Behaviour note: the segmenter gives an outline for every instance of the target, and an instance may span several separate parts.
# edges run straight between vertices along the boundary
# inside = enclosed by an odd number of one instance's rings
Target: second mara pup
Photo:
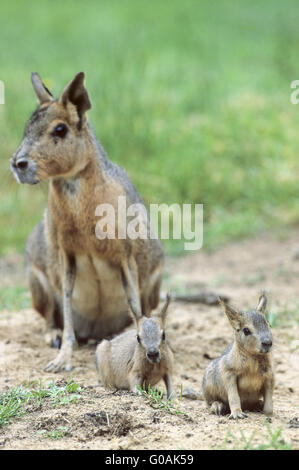
[[[274,384],[274,377],[271,354],[272,342],[272,336],[270,328],[265,316],[267,301],[266,293],[262,293],[256,309],[246,312],[237,310],[220,300],[222,306],[234,331],[234,343],[224,352],[222,356],[210,362],[205,371],[203,381],[203,395],[207,404],[215,414],[224,414],[230,410],[230,417],[235,419],[247,417],[243,410],[253,410],[260,409],[261,403],[259,399],[263,397],[264,401],[262,406],[263,412],[267,415],[272,415],[273,411],[272,399]]]

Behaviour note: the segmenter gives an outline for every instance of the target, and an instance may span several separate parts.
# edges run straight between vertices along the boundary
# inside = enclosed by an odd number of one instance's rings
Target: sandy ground
[[[245,420],[233,422],[226,417],[219,417],[209,414],[203,401],[184,398],[176,404],[183,414],[173,415],[163,410],[153,409],[144,397],[125,392],[111,392],[98,385],[94,362],[95,345],[87,345],[74,351],[72,377],[84,387],[80,402],[54,408],[46,401],[40,406],[32,405],[22,418],[12,420],[10,424],[0,429],[0,449],[209,449],[221,447],[229,430],[239,439],[241,430],[248,438],[254,431],[253,445],[268,441],[264,414],[251,412]],[[299,296],[298,286],[299,272],[299,230],[295,230],[281,238],[268,234],[258,238],[231,244],[213,253],[200,252],[180,259],[168,259],[166,268],[168,284],[175,287],[183,286],[188,290],[210,290],[229,296],[234,304],[243,309],[256,306],[257,295],[261,288],[267,288],[272,292],[271,312],[287,312],[298,306]],[[233,332],[219,307],[211,307],[199,304],[174,303],[170,307],[168,332],[168,339],[175,354],[175,371],[174,384],[176,393],[191,387],[200,393],[203,372],[210,359],[218,356],[231,341]],[[44,322],[32,309],[16,312],[0,312],[0,390],[18,385],[24,381],[42,380],[46,384],[52,380],[62,383],[70,378],[68,373],[53,374],[44,372],[43,368],[50,359],[55,357],[56,351],[46,346],[43,338]],[[299,361],[299,326],[297,322],[288,321],[273,329],[275,344],[273,352],[276,372],[276,386],[274,396],[274,414],[270,425],[274,431],[283,427],[282,438],[292,444],[293,449],[299,449],[298,409]],[[16,273],[13,268],[14,262],[6,263],[2,260],[2,273],[0,268],[2,283],[18,282],[22,276],[19,268]],[[69,433],[61,439],[51,440],[46,434],[60,427],[67,427]],[[234,447],[238,442],[229,437],[228,447]],[[11,272],[6,267],[12,265]]]

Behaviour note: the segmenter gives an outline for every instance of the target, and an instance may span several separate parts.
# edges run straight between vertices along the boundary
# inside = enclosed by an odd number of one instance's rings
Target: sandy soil
[[[248,438],[255,431],[254,444],[268,441],[264,415],[260,413],[250,413],[247,419],[233,423],[229,418],[210,415],[203,401],[184,398],[177,405],[184,414],[173,415],[163,410],[153,409],[144,397],[125,392],[110,392],[98,385],[94,362],[94,345],[87,345],[74,351],[72,377],[84,387],[80,402],[55,408],[46,401],[40,406],[32,406],[22,418],[12,420],[10,424],[0,429],[0,448],[5,449],[207,449],[221,447],[229,429],[237,438],[241,429]],[[180,259],[168,259],[166,268],[168,284],[175,287],[182,286],[188,290],[211,290],[229,296],[234,304],[240,308],[255,307],[259,289],[266,288],[272,292],[271,312],[292,310],[298,305],[299,253],[299,230],[295,230],[282,238],[268,234],[258,238],[231,244],[213,253],[200,252]],[[184,390],[191,387],[200,392],[203,372],[210,359],[218,356],[231,341],[232,331],[220,308],[196,304],[173,303],[170,307],[168,333],[168,339],[175,353],[176,369],[174,380],[175,390],[179,394],[181,385]],[[44,372],[43,368],[50,359],[55,357],[56,351],[46,346],[43,339],[44,322],[32,309],[16,312],[0,312],[0,390],[18,385],[24,381],[42,380],[46,384],[52,380],[63,382],[69,379],[68,373],[53,374]],[[270,421],[273,430],[283,427],[282,439],[292,444],[293,449],[299,449],[299,436],[296,418],[299,419],[298,400],[299,370],[298,323],[287,321],[273,329],[275,344],[273,351],[276,371],[276,386],[274,396],[274,415]],[[16,259],[0,262],[1,283],[6,285],[22,278],[19,267],[17,275],[13,268]],[[61,426],[68,427],[68,434],[61,439],[51,440],[46,434]],[[230,437],[228,446],[235,446],[236,442]]]

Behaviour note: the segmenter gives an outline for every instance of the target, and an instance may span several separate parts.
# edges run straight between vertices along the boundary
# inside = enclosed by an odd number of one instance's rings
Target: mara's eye
[[[53,136],[61,138],[64,138],[66,135],[68,131],[68,127],[63,123],[59,123],[55,128],[53,132]]]
[[[247,336],[251,334],[251,332],[248,328],[244,328],[243,331],[246,337]]]
[[[137,333],[136,339],[137,338],[138,343],[140,343],[141,342],[140,337]]]
[[[162,333],[162,340],[164,341],[166,337],[165,332],[164,330]]]

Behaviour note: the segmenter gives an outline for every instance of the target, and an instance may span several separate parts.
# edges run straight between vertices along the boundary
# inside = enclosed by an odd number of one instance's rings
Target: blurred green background
[[[47,184],[32,187],[17,185],[9,170],[9,159],[21,140],[25,123],[37,103],[30,81],[30,71],[38,71],[56,97],[75,73],[82,70],[86,72],[86,82],[93,106],[89,116],[97,136],[111,159],[125,168],[147,203],[204,203],[204,247],[211,249],[231,239],[252,235],[269,228],[290,226],[299,222],[299,160],[297,155],[299,148],[299,106],[290,104],[291,82],[299,77],[299,5],[297,1],[262,1],[139,0],[63,1],[51,0],[27,2],[12,0],[1,4],[0,57],[1,70],[0,79],[5,83],[6,103],[0,106],[1,134],[0,161],[0,255],[10,252],[23,252],[26,237],[41,216],[47,200]],[[169,253],[180,252],[181,245],[169,242],[166,248]]]

